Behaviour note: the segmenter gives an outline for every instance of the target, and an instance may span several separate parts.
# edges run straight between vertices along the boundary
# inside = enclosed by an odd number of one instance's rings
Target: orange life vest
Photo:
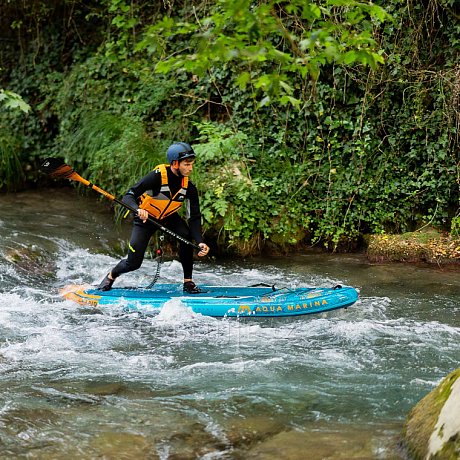
[[[168,184],[168,175],[167,170],[170,166],[166,164],[161,164],[154,169],[157,170],[161,173],[161,186],[160,191],[156,196],[152,196],[147,193],[141,194],[139,207],[145,210],[156,219],[161,220],[178,211],[185,199],[188,185],[188,177],[183,177],[181,187],[173,197]]]

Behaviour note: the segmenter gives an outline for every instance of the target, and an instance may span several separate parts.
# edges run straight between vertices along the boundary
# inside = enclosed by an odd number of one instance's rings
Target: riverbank
[[[364,254],[368,261],[372,263],[419,263],[456,270],[460,268],[460,236],[429,227],[417,231],[400,234],[377,234],[364,236],[361,243],[356,242],[338,245],[337,251],[317,245],[312,245],[307,241],[294,245],[282,245],[256,237],[247,242],[235,242],[231,245],[219,243],[218,238],[211,237],[216,231],[205,227],[205,238],[211,249],[211,256],[222,258],[232,257],[241,258],[264,256],[297,255],[312,253],[334,253]],[[107,239],[107,229],[112,227],[111,244],[103,249],[112,253],[116,252],[120,257],[125,254],[125,248],[120,246],[120,241],[128,240],[131,226],[130,220],[115,223],[112,203],[94,196],[83,194],[68,185],[54,188],[29,189],[12,194],[0,193],[0,197],[5,204],[12,203],[22,206],[33,202],[36,196],[55,196],[58,203],[63,200],[68,201],[73,221],[85,220],[89,223],[99,216],[104,216],[105,226],[96,237],[92,228],[91,237],[101,241]],[[14,247],[7,255],[12,263],[18,264],[36,262],[36,255],[33,250],[21,247],[19,251]],[[177,249],[175,242],[167,239],[162,245],[165,254],[175,256]],[[79,208],[82,202],[88,203],[88,210],[83,215]],[[114,231],[118,234],[118,238],[114,235]]]
[[[423,263],[457,269],[460,265],[460,224],[459,217],[452,218],[451,233],[429,226],[423,227],[419,230],[400,234],[368,234],[353,238],[345,236],[337,243],[320,241],[313,244],[308,235],[308,229],[298,228],[297,243],[293,244],[277,238],[265,238],[258,232],[246,240],[233,239],[229,242],[223,235],[222,228],[217,228],[205,222],[203,227],[205,239],[211,248],[211,255],[219,257],[233,257],[242,258],[258,256],[273,256],[295,254],[302,254],[306,252],[347,253],[364,253],[371,263],[388,263],[392,262],[415,263]],[[4,193],[0,188],[0,194],[7,202],[17,200],[22,203],[22,197],[37,194],[54,194],[58,191],[60,195],[71,196],[72,202],[88,197],[94,203],[93,212],[104,214],[116,224],[118,228],[124,227],[125,233],[130,232],[126,221],[121,225],[122,208],[118,207],[114,208],[113,203],[92,192],[85,189],[83,193],[65,182],[60,182],[52,186],[48,183],[35,184],[39,188],[28,188],[12,193]],[[163,248],[166,253],[176,254],[176,245],[174,241],[166,241]],[[70,202],[71,208],[76,203]],[[124,253],[123,248],[119,255]]]
[[[399,235],[371,235],[367,237],[367,244],[366,255],[370,262],[399,262],[418,263],[422,262],[441,266],[460,267],[460,238],[456,237],[433,228],[428,228],[424,230],[407,233]]]

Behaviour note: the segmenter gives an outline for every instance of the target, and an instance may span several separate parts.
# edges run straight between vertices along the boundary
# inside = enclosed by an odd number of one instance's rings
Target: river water
[[[406,458],[400,443],[402,426],[408,411],[448,373],[460,365],[460,277],[458,271],[409,265],[372,265],[361,255],[301,254],[297,256],[224,261],[210,259],[196,263],[195,280],[199,283],[248,285],[264,281],[281,286],[330,286],[340,283],[359,288],[361,299],[352,307],[325,315],[286,319],[245,320],[215,319],[192,313],[181,304],[169,303],[157,317],[125,313],[119,308],[94,309],[81,307],[59,298],[58,288],[71,283],[97,283],[119,259],[115,248],[123,247],[131,229],[128,223],[116,228],[106,207],[91,196],[83,197],[66,188],[0,195],[0,458],[5,459],[94,459],[374,459]],[[157,263],[148,259],[140,270],[117,280],[118,285],[149,284]],[[170,259],[162,265],[160,283],[181,281],[180,263]]]

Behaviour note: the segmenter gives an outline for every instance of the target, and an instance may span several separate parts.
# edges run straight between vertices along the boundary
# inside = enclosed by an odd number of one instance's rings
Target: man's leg
[[[150,239],[155,230],[151,224],[146,224],[138,222],[134,222],[129,245],[127,258],[122,260],[115,266],[111,272],[112,278],[114,279],[121,275],[121,274],[136,270],[142,265],[145,253]]]
[[[192,274],[193,276],[193,247],[183,242],[179,241],[179,256],[184,275],[184,292],[191,294],[197,294],[203,292],[193,281]],[[189,241],[191,238],[189,227],[183,219],[176,213],[165,219],[164,225],[168,228]]]
[[[98,288],[99,290],[106,291],[110,290],[115,279],[122,274],[138,269],[141,265],[150,239],[155,230],[151,224],[146,224],[135,221],[133,227],[129,245],[127,258],[120,261],[106,276],[100,284]]]
[[[188,280],[191,281],[193,272],[193,247],[183,242],[179,241],[179,258],[183,269],[184,275],[184,281]],[[185,239],[190,240],[191,237],[189,228],[185,221],[176,213],[174,213],[164,221],[164,226],[173,231]]]

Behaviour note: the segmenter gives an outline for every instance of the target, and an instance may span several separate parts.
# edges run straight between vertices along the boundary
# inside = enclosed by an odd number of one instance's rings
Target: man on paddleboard
[[[159,165],[128,190],[122,200],[126,204],[138,211],[134,219],[127,258],[122,260],[107,274],[98,287],[99,290],[106,291],[111,289],[115,279],[124,273],[136,270],[141,266],[151,236],[157,231],[158,227],[148,221],[149,216],[154,218],[165,227],[171,230],[186,240],[192,239],[196,241],[200,249],[198,256],[202,257],[208,255],[209,247],[203,242],[201,227],[201,215],[197,188],[189,179],[193,169],[196,155],[191,146],[184,142],[175,142],[167,149],[167,159],[169,164]],[[193,246],[179,239],[179,256],[184,275],[183,293],[194,294],[202,292],[198,286],[193,282]],[[187,208],[187,224],[177,212],[182,206],[185,201]]]

